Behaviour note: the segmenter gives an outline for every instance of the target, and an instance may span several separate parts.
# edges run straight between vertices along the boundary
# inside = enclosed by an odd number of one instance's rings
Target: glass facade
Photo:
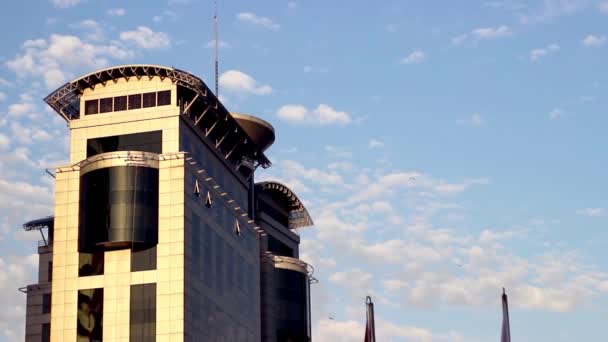
[[[158,243],[158,169],[145,167],[119,166],[94,170],[81,176],[79,236],[79,247],[81,252],[93,252],[101,249],[114,248],[127,248],[135,246],[152,246]]]
[[[43,314],[50,313],[51,311],[51,294],[49,293],[44,293],[42,297],[42,312]]]
[[[77,317],[77,342],[84,342],[103,341],[103,296],[104,292],[103,288],[94,289],[78,290]]]
[[[129,325],[130,329],[130,342],[152,342],[156,341],[156,284],[143,284],[139,285],[131,285],[130,292],[130,321]]]
[[[138,151],[162,154],[162,131],[152,131],[148,132],[122,135],[90,139],[87,140],[87,158],[103,153],[119,151]]]

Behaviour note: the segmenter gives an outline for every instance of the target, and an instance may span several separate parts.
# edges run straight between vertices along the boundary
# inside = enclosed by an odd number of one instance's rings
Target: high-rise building
[[[277,181],[253,182],[256,168],[271,166],[264,152],[275,140],[274,128],[261,118],[229,112],[201,79],[185,71],[156,65],[126,65],[96,71],[65,84],[44,99],[68,124],[70,131],[70,164],[55,168],[56,187],[54,216],[25,223],[24,230],[41,230],[39,283],[22,288],[27,295],[26,341],[310,341],[310,284],[315,281],[312,267],[299,259],[299,229],[313,224],[304,205],[291,189]]]

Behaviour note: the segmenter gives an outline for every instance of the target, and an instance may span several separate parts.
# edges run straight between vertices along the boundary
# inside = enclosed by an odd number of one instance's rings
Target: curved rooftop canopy
[[[284,184],[274,181],[264,181],[266,182],[255,183],[255,189],[256,193],[266,193],[282,203],[285,203],[288,208],[289,214],[289,229],[296,229],[311,226],[314,224],[307,210],[304,205],[293,191]]]
[[[273,126],[263,119],[247,114],[231,112],[231,114],[250,137],[260,148],[263,152],[275,142],[275,132]]]
[[[217,117],[225,119],[238,138],[237,140],[243,142],[242,155],[264,167],[270,166],[270,162],[263,153],[263,150],[249,134],[230,114],[216,96],[199,77],[185,71],[166,66],[143,64],[132,64],[105,68],[80,77],[61,86],[46,97],[44,101],[48,104],[68,122],[80,118],[80,97],[85,89],[89,88],[93,89],[98,85],[124,78],[128,80],[132,78],[153,77],[167,78],[177,85],[191,90],[195,95],[191,102],[199,101],[206,108],[215,113]],[[193,123],[198,126],[200,120],[204,114],[199,117],[191,117],[189,113],[182,113],[192,119]]]

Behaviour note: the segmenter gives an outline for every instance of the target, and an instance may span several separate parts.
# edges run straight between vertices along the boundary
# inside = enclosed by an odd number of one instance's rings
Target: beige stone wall
[[[53,274],[51,320],[51,342],[77,342],[77,296],[80,289],[104,288],[103,321],[103,341],[129,341],[130,285],[150,283],[157,283],[157,341],[184,341],[184,155],[175,152],[179,151],[178,131],[179,123],[179,109],[176,105],[176,88],[169,79],[161,80],[156,77],[151,80],[147,78],[118,81],[96,86],[94,91],[86,89],[80,103],[87,99],[172,89],[172,105],[86,116],[71,123],[71,163],[75,164],[86,158],[86,140],[92,138],[159,130],[163,130],[163,152],[167,160],[159,161],[159,243],[157,247],[157,270],[130,272],[131,250],[110,251],[105,253],[104,275],[78,277],[78,232],[80,172],[78,167],[57,168],[56,177],[55,212],[55,234],[53,252]]]

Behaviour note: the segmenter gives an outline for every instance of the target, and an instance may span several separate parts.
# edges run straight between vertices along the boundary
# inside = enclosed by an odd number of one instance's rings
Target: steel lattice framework
[[[288,204],[289,208],[289,214],[288,218],[289,222],[289,229],[296,229],[311,226],[314,224],[307,210],[304,205],[292,190],[283,184],[275,181],[269,181],[265,182],[255,183],[256,191],[267,192],[272,191],[279,194]]]
[[[219,100],[201,79],[188,72],[169,67],[154,65],[142,65],[138,64],[118,66],[100,70],[83,76],[60,87],[47,96],[44,100],[49,105],[69,123],[73,120],[80,118],[80,97],[86,88],[94,89],[99,84],[105,85],[109,82],[117,82],[120,78],[128,80],[132,78],[140,79],[144,77],[158,77],[162,80],[167,78],[177,85],[192,90],[196,95],[192,102],[197,101],[204,103],[205,107],[216,113],[218,117],[222,117],[234,127],[234,133],[238,135],[244,150],[241,154],[243,159],[253,162],[256,166],[269,167],[271,164],[261,150],[250,138]],[[198,128],[200,119],[184,113]],[[226,155],[226,159],[230,158],[231,151]],[[199,127],[203,132],[205,128]]]

